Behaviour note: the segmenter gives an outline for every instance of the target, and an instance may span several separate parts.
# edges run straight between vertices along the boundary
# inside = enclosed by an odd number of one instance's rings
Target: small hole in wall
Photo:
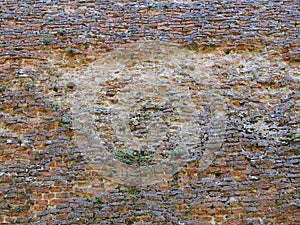
[[[215,177],[218,177],[216,178],[221,177],[222,174],[220,173],[215,173]]]
[[[76,88],[76,84],[73,82],[69,82],[66,86],[68,90],[74,90]]]
[[[224,53],[228,55],[229,53],[230,55],[231,49],[226,49],[225,48]]]

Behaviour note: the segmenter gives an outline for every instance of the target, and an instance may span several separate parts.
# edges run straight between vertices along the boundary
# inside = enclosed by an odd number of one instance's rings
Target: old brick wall
[[[40,0],[34,1],[0,1],[0,202],[0,224],[7,224],[292,224],[300,224],[299,171],[299,51],[300,4],[298,0],[273,1],[101,1]],[[188,163],[165,182],[142,186],[120,185],[103,178],[98,164],[91,163],[77,146],[73,120],[72,105],[67,99],[83,90],[85,77],[92,80],[87,72],[114,50],[153,42],[170,44],[177,50],[171,51],[175,58],[177,52],[189,52],[195,55],[205,67],[209,76],[214,78],[215,86],[223,97],[227,108],[225,140],[221,148],[216,152],[214,162],[207,168],[201,171],[195,162]],[[182,84],[174,83],[195,93],[201,93],[201,82],[187,81]],[[117,83],[110,82],[107,90],[118,92]],[[166,61],[159,61],[167,70],[173,68]],[[107,95],[105,100],[113,101],[114,96]],[[141,59],[137,64],[145,62],[149,63],[149,59]],[[183,66],[184,73],[194,73]],[[186,63],[195,63],[187,57]],[[70,82],[73,74],[75,84]],[[82,101],[83,95],[77,101]]]

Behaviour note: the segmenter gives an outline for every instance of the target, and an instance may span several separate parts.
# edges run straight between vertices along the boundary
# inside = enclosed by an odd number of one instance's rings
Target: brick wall
[[[293,1],[82,1],[24,1],[1,1],[0,6],[0,170],[0,224],[254,224],[300,224],[299,168],[299,1]],[[129,68],[129,63],[109,57],[118,54],[126,58],[131,56],[126,49],[139,53],[144,51],[140,47],[154,42],[160,47],[153,59],[146,55],[132,60],[138,65],[145,63],[158,65],[166,71],[176,71],[166,75],[167,81],[190,93],[194,102],[205,92],[204,83],[213,86],[223,98],[226,106],[226,126],[223,145],[214,152],[214,159],[208,167],[200,170],[198,161],[189,162],[165,181],[146,185],[124,185],[103,176],[103,166],[96,160],[91,160],[75,140],[78,135],[74,121],[74,103],[83,101],[88,90],[93,90],[93,72],[101,74],[102,64],[126,66],[120,69],[121,79],[108,82],[105,91],[119,92],[118,82],[126,82],[126,75],[133,77],[136,70],[142,74],[145,70],[138,67]],[[199,80],[185,80],[184,74],[196,75],[198,70],[208,75]],[[96,97],[102,101],[115,101],[113,93]],[[107,134],[110,138],[109,131],[100,129],[99,134]],[[96,98],[93,104],[99,105]]]

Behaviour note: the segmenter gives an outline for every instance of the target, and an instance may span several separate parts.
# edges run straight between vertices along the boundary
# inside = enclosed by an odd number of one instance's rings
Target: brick
[[[40,206],[44,205],[48,205],[48,200],[39,200],[35,201],[36,206],[37,205],[42,205]]]
[[[68,199],[54,199],[50,200],[50,205],[53,206],[61,203],[65,203],[69,201]]]

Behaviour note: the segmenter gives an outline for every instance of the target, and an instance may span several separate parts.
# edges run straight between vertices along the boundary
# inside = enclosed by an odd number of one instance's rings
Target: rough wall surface
[[[299,153],[300,124],[299,111],[299,30],[300,24],[299,1],[103,1],[1,1],[0,6],[0,151],[0,224],[7,224],[292,224],[300,224],[300,207],[299,188],[300,184]],[[214,161],[206,168],[200,170],[198,160],[186,163],[179,171],[163,182],[145,185],[134,185],[114,182],[103,175],[100,163],[92,161],[79,146],[74,119],[74,105],[81,105],[92,91],[94,101],[88,103],[103,107],[104,102],[109,102],[110,106],[127,96],[119,87],[127,84],[129,78],[143,76],[153,64],[167,73],[157,71],[167,83],[188,91],[194,106],[201,112],[201,104],[196,103],[203,98],[205,78],[215,88],[222,97],[227,108],[226,113],[227,118],[223,144],[214,154]],[[123,50],[135,46],[137,54],[129,60],[134,64],[120,63],[120,71],[103,70],[100,63],[118,65],[120,59],[106,58],[117,49]],[[111,112],[98,111],[97,131],[103,140],[116,144],[110,132]],[[171,45],[160,48],[162,52],[152,59],[139,57],[139,43],[153,43],[166,42]],[[185,57],[184,63],[178,62],[179,52],[190,53],[194,58]],[[140,88],[151,95],[153,91],[132,83],[130,87]],[[199,71],[203,76],[198,81],[193,75]],[[95,80],[98,76],[108,75],[107,80]],[[199,138],[205,139],[205,133],[199,132]],[[94,91],[97,87],[105,93]],[[154,108],[151,112],[161,115]],[[204,67],[197,69],[200,62]]]

